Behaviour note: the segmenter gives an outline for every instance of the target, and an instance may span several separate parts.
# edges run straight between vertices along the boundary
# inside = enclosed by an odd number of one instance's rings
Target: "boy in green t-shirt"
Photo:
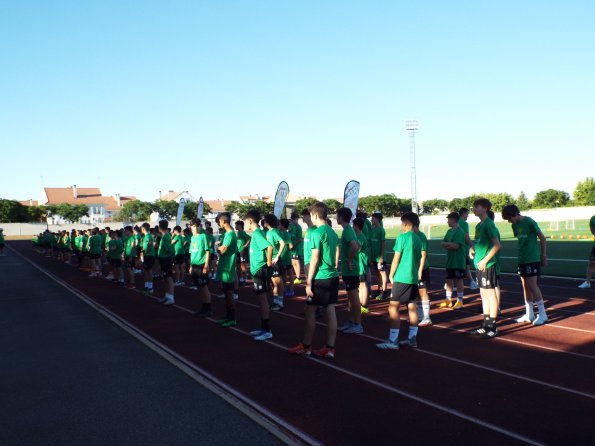
[[[124,229],[123,237],[122,239],[124,247],[123,258],[124,256],[124,265],[125,273],[128,279],[128,283],[126,284],[126,288],[131,290],[135,289],[134,271],[136,258],[136,243],[135,238],[133,234],[133,230],[132,226],[126,226]]]
[[[298,285],[301,284],[301,263],[303,260],[303,232],[298,220],[298,212],[292,212],[290,218],[289,232],[291,235],[290,252],[291,250],[291,261],[295,277],[293,283]]]
[[[376,272],[378,284],[378,291],[372,297],[378,300],[383,300],[388,298],[388,280],[384,258],[384,254],[386,247],[386,239],[385,230],[382,224],[383,216],[381,212],[376,212],[372,215],[371,224],[372,228],[370,234],[370,258],[372,270]]]
[[[173,246],[174,252],[174,263],[173,267],[174,277],[174,286],[182,286],[186,283],[184,282],[185,258],[186,258],[184,245],[185,239],[183,235],[181,226],[178,225],[173,228],[173,236],[171,242]]]
[[[192,278],[193,284],[192,289],[198,290],[199,297],[201,298],[201,309],[195,314],[200,317],[210,317],[212,313],[211,295],[208,286],[209,276],[208,278],[209,266],[209,262],[211,254],[206,233],[202,229],[199,223],[195,221],[191,225],[192,236],[190,244],[190,263],[189,272]]]
[[[418,314],[422,319],[429,318],[429,313],[430,301],[427,289],[430,284],[430,269],[428,255],[428,241],[426,235],[419,228],[419,222],[418,225],[414,226],[413,231],[418,237],[420,239],[421,247],[421,257],[419,275],[419,280],[418,289],[421,302],[418,302]]]
[[[277,228],[279,224],[276,216],[272,214],[267,214],[264,218],[267,240],[273,247],[273,256],[271,270],[271,274],[273,286],[273,303],[270,310],[278,311],[283,309],[283,301],[285,277],[285,267],[281,259],[283,253],[288,247],[280,232]]]
[[[237,260],[237,271],[238,281],[245,284],[247,276],[247,270],[249,267],[249,261],[248,248],[250,244],[250,236],[245,232],[244,228],[245,226],[244,221],[240,220],[235,222],[235,226],[237,241],[237,247],[238,251]]]
[[[502,315],[501,314],[500,304],[501,294],[501,289],[499,285],[500,280],[501,266],[501,259],[500,261],[501,250],[499,250],[495,256],[496,260],[495,268],[496,272],[496,285],[494,289],[496,294],[496,298],[498,307],[498,316]],[[487,212],[488,218],[495,222],[495,216],[494,211],[490,210]],[[498,241],[501,242],[501,236],[498,228],[495,225],[495,230],[497,235]]]
[[[109,264],[113,267],[113,281],[120,285],[124,285],[124,276],[122,268],[122,256],[124,248],[121,231],[117,230],[115,231],[110,231],[110,239],[108,242],[108,249],[107,256]]]
[[[273,251],[273,246],[269,243],[259,225],[261,216],[259,210],[253,209],[248,212],[246,216],[247,229],[253,233],[249,247],[250,251],[250,270],[253,280],[253,290],[258,298],[261,315],[261,326],[260,330],[255,330],[250,333],[256,341],[262,341],[273,338],[270,326],[270,308],[268,298],[268,293],[270,289],[270,266],[272,265]]]
[[[211,227],[210,222],[205,222],[205,233],[208,241],[209,249],[211,254],[209,262],[209,278],[215,278],[215,273],[217,265],[217,258],[215,246],[215,240],[213,228]]]
[[[91,232],[91,236],[88,241],[89,249],[89,254],[92,272],[89,275],[89,277],[100,277],[102,269],[101,255],[102,251],[101,239],[98,228],[94,228]]]
[[[327,358],[335,358],[335,344],[337,328],[337,322],[335,308],[338,298],[339,276],[336,263],[337,247],[337,237],[335,233],[327,224],[328,207],[323,203],[318,202],[310,207],[310,214],[313,224],[318,228],[312,232],[310,243],[312,247],[310,265],[306,287],[305,327],[303,341],[293,348],[288,349],[288,353],[295,355],[308,355],[312,353],[311,345],[315,329],[316,307],[326,307],[327,327],[327,336],[326,345],[320,349],[313,352],[317,356]]]
[[[382,350],[398,350],[400,345],[413,348],[417,348],[416,338],[418,329],[418,316],[416,303],[419,293],[418,289],[421,263],[421,242],[417,234],[413,231],[414,227],[419,225],[419,218],[417,214],[412,212],[406,212],[401,217],[401,234],[397,237],[394,247],[394,255],[390,270],[389,276],[392,286],[389,308],[390,327],[388,339],[382,343],[376,344],[376,347]],[[400,326],[400,315],[399,308],[401,304],[406,305],[409,317],[409,330],[408,339],[398,342]]]
[[[366,244],[367,250],[366,255],[368,259],[369,264],[371,254],[370,250],[371,244],[371,239],[372,225],[370,221],[366,212],[362,211],[356,212],[356,218],[363,220],[363,226],[362,233],[366,240]],[[366,284],[368,291],[368,297],[371,292],[371,271],[369,267],[367,269]],[[366,300],[367,303],[367,297]],[[364,309],[364,307],[361,308]]]
[[[216,280],[220,281],[226,304],[226,314],[224,318],[220,319],[217,323],[224,327],[231,327],[237,325],[235,313],[234,293],[236,277],[237,237],[231,226],[231,215],[228,211],[218,214],[216,222],[220,228],[224,230],[223,238],[217,249],[219,256],[216,273]]]
[[[142,224],[141,229],[143,235],[142,244],[142,264],[144,272],[144,291],[149,294],[153,294],[153,277],[152,272],[155,262],[155,255],[154,240],[149,223],[146,222]]]
[[[290,227],[290,221],[287,219],[280,219],[279,222],[278,229],[285,243],[285,248],[281,257],[281,261],[283,265],[284,273],[283,277],[284,283],[284,288],[283,297],[292,297],[295,295],[294,288],[295,271],[294,270],[291,248],[292,244],[292,235],[289,231]]]
[[[467,254],[465,249],[466,243],[466,235],[459,225],[460,217],[458,213],[452,212],[447,217],[447,221],[449,228],[445,236],[441,245],[447,251],[446,270],[446,300],[438,305],[443,308],[447,307],[457,309],[463,308],[464,288],[463,280],[466,274],[467,262]],[[424,313],[424,320],[419,324],[422,326],[431,325],[431,321],[427,318],[428,324]],[[456,289],[457,295],[456,303],[452,302],[453,289]]]
[[[360,247],[355,230],[350,224],[352,216],[352,211],[348,208],[343,207],[337,210],[337,222],[343,229],[340,240],[340,256],[341,274],[347,294],[349,307],[349,319],[347,323],[337,328],[337,330],[347,334],[356,334],[363,333],[361,306],[359,294],[360,283],[365,283],[366,278],[360,274],[360,267],[358,254]]]
[[[174,293],[175,286],[173,278],[173,270],[174,248],[172,242],[172,237],[168,229],[169,224],[167,220],[160,220],[158,228],[161,235],[157,255],[159,262],[160,268],[164,278],[165,292],[164,297],[158,300],[158,303],[165,305],[171,305],[175,304]]]
[[[520,318],[515,321],[519,323],[531,323],[535,325],[543,325],[548,319],[543,300],[542,294],[537,282],[540,275],[542,266],[547,266],[547,250],[546,239],[538,225],[532,218],[521,215],[520,210],[516,205],[507,205],[502,210],[502,218],[512,224],[513,233],[518,240],[518,271],[524,291],[526,313]],[[535,318],[533,305],[538,306],[538,314]]]
[[[469,225],[467,221],[469,214],[469,209],[463,207],[459,209],[459,226],[463,231],[465,235],[465,242],[466,264],[466,276],[470,282],[470,290],[477,290],[479,287],[477,283],[474,279],[470,269],[471,264],[471,260],[469,257],[469,252],[473,245],[473,242],[470,237]]]
[[[359,247],[358,256],[358,273],[360,277],[359,290],[359,296],[361,311],[362,314],[367,314],[369,310],[367,307],[369,295],[368,278],[369,280],[369,253],[368,240],[363,231],[365,227],[365,220],[359,217],[353,220],[353,228],[356,234]],[[365,280],[362,284],[362,276]]]
[[[591,287],[591,279],[595,273],[595,244],[592,247],[586,274],[585,281],[578,286],[581,289],[587,289]],[[590,218],[589,227],[591,232],[593,236],[593,241],[595,242],[595,214]]]
[[[488,212],[492,205],[490,201],[484,198],[475,200],[473,211],[476,216],[480,218],[480,223],[476,225],[474,245],[470,250],[470,256],[473,261],[477,271],[477,277],[480,288],[480,292],[482,301],[483,319],[481,326],[470,333],[476,335],[481,335],[482,339],[490,339],[497,336],[496,320],[498,315],[498,306],[497,297],[495,289],[497,285],[496,266],[497,261],[496,256],[501,246],[498,237],[497,229],[493,221],[488,216]]]

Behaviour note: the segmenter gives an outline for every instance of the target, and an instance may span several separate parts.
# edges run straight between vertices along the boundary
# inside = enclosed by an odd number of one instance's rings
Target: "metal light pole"
[[[419,214],[419,210],[417,198],[416,177],[416,167],[415,144],[415,134],[419,127],[419,124],[417,120],[407,120],[405,123],[405,127],[409,134],[410,162],[411,184],[411,191],[412,211]]]

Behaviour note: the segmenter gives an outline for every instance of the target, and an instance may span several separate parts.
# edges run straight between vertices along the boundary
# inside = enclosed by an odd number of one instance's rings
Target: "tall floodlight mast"
[[[411,197],[412,211],[419,214],[419,209],[417,197],[416,176],[416,166],[415,143],[415,134],[419,127],[419,124],[417,120],[407,120],[405,123],[405,127],[409,134],[410,162],[411,184]]]

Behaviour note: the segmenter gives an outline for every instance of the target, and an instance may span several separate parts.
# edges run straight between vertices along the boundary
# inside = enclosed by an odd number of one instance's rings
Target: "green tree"
[[[183,211],[183,219],[190,220],[196,218],[197,216],[198,202],[187,202]],[[211,211],[211,207],[205,201],[203,208],[203,215],[208,215]]]
[[[313,197],[305,197],[307,198],[303,198],[296,200],[294,207],[295,212],[296,212],[300,215],[303,210],[308,208],[319,200]]]
[[[538,192],[537,192],[534,199],[532,203],[533,208],[551,208],[565,206],[569,202],[570,198],[569,194],[567,192],[553,189],[550,189]]]
[[[28,221],[35,222],[45,222],[47,217],[47,213],[44,206],[28,206],[26,210],[28,215]]]
[[[118,214],[115,219],[117,221],[147,221],[153,211],[154,207],[152,203],[146,202],[139,200],[132,200],[125,203]]]
[[[573,196],[574,200],[578,206],[591,206],[595,205],[595,182],[593,177],[587,177],[583,182],[579,181],[574,191]]]
[[[29,221],[29,216],[26,207],[17,201],[13,200],[0,199],[0,222],[4,222],[8,223],[13,222],[25,222]]]
[[[243,220],[249,210],[256,209],[263,215],[273,212],[274,203],[269,203],[262,200],[258,200],[254,202],[240,202],[234,201],[225,206],[225,211],[237,214]]]
[[[153,210],[159,213],[161,219],[170,220],[174,219],[177,215],[178,203],[174,201],[156,200],[153,204]]]
[[[73,223],[78,221],[84,216],[88,216],[88,206],[83,204],[71,205],[68,204],[64,205],[58,205],[58,214],[65,220]]]
[[[531,208],[531,203],[524,192],[525,191],[521,191],[519,195],[515,201],[518,208],[522,211],[527,210]]]
[[[339,208],[343,207],[342,203],[335,199],[325,199],[321,201],[327,206],[327,207],[330,214],[336,214]]]
[[[441,212],[447,209],[449,205],[448,201],[441,199],[437,199],[425,200],[423,201],[422,206],[423,210],[422,214],[436,214]]]
[[[237,212],[240,207],[243,204],[240,202],[236,201],[232,201],[224,206],[225,211],[235,214],[239,213]]]
[[[491,201],[492,205],[492,209],[495,213],[501,211],[503,207],[509,204],[515,204],[515,201],[511,194],[505,193],[500,193],[496,194],[484,194],[484,197]]]

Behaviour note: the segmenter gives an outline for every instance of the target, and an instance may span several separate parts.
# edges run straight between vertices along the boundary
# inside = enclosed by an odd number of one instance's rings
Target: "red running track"
[[[248,332],[259,328],[259,311],[249,286],[242,287],[236,309],[239,325],[228,330],[191,314],[199,308],[196,292],[184,287],[176,287],[176,306],[163,307],[141,292],[129,291],[102,279],[88,279],[87,274],[56,260],[42,257],[26,242],[11,242],[10,246],[45,272],[92,301],[149,338],[243,397],[261,413],[293,431],[304,434],[300,441],[333,445],[405,443],[458,444],[465,441],[477,441],[483,444],[593,444],[594,436],[587,420],[595,411],[595,292],[575,289],[575,281],[541,279],[541,285],[549,311],[550,323],[540,327],[516,324],[513,320],[524,312],[520,283],[512,277],[504,278],[502,298],[503,316],[499,325],[501,335],[493,340],[480,340],[465,333],[478,324],[481,305],[477,293],[467,290],[464,309],[455,311],[432,306],[433,326],[419,330],[417,350],[379,351],[373,345],[387,336],[386,302],[371,302],[371,313],[364,318],[365,335],[338,335],[336,360],[328,360],[290,357],[284,350],[302,339],[304,286],[296,286],[297,297],[287,299],[283,312],[273,314],[270,322],[275,338],[266,342],[253,341]],[[314,346],[323,345],[325,328],[322,320],[318,325]],[[223,316],[224,302],[214,298],[215,316]],[[343,297],[337,314],[340,322],[348,318]],[[431,298],[434,304],[442,298],[442,289],[432,289]],[[434,273],[435,288],[442,284],[443,273]],[[156,281],[155,296],[163,296],[162,282]],[[404,323],[400,336],[408,332]]]

